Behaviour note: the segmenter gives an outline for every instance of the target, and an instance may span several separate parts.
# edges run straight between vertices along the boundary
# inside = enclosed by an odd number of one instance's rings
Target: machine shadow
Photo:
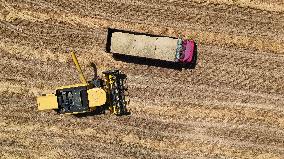
[[[110,114],[108,110],[106,112],[105,108],[99,107],[97,107],[95,111],[88,112],[76,114],[71,114],[74,116],[80,118],[91,116],[95,116],[107,114]],[[131,112],[129,111],[125,113],[120,115],[115,115],[118,116],[127,116],[131,115]]]
[[[119,53],[111,52],[111,41],[112,33],[117,31],[121,32],[134,34],[139,35],[145,35],[153,37],[162,37],[160,36],[150,34],[146,34],[137,32],[133,32],[121,30],[113,29],[109,28],[108,30],[106,46],[106,52],[108,53],[112,53],[115,60],[121,61],[124,62],[137,64],[144,65],[159,67],[164,68],[179,70],[182,70],[183,68],[188,69],[193,69],[195,68],[197,63],[198,51],[197,45],[195,42],[195,47],[193,59],[191,63],[187,63],[187,64],[175,62],[159,60],[157,59],[152,59],[144,57],[140,57],[136,56],[126,55],[122,53]],[[172,37],[170,38],[175,38],[173,37]]]
[[[93,116],[105,114],[105,112],[103,108],[102,107],[98,107],[94,110],[96,111],[92,111],[83,113],[73,114],[74,116],[79,118],[84,117]]]
[[[96,64],[92,62],[90,65],[93,69],[93,76],[96,77],[97,77],[98,73],[98,70]]]

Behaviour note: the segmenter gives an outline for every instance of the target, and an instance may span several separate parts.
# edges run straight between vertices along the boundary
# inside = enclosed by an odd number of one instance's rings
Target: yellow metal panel
[[[72,88],[84,86],[88,86],[88,84],[73,84],[75,85],[70,85],[58,87],[57,90],[59,89]]]
[[[103,89],[99,88],[95,88],[87,90],[89,103],[89,107],[93,107],[100,106],[106,103],[106,93]]]
[[[38,110],[43,110],[58,109],[57,97],[53,94],[45,94],[47,95],[37,97]]]

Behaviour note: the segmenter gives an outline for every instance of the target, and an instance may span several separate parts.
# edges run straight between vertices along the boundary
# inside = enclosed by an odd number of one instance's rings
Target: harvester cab
[[[126,107],[126,103],[125,96],[126,89],[124,85],[126,80],[126,75],[122,73],[118,70],[111,70],[103,72],[103,78],[97,76],[91,81],[87,82],[83,74],[75,54],[71,51],[73,61],[76,67],[79,74],[80,80],[83,84],[79,84],[67,86],[63,86],[56,89],[56,93],[42,95],[37,98],[38,110],[48,110],[52,109],[57,110],[58,113],[62,114],[66,113],[71,114],[83,113],[88,112],[92,112],[96,110],[101,110],[101,114],[107,110],[116,115],[121,115],[128,114]]]

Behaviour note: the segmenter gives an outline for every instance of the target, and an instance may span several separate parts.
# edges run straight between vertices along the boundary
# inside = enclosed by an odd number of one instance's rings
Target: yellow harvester
[[[83,74],[75,54],[71,51],[73,62],[74,62],[79,73],[80,79],[82,83],[68,86],[64,86],[57,88],[55,93],[49,94],[45,94],[41,96],[37,97],[38,110],[49,110],[53,109],[62,114],[66,113],[73,114],[89,112],[95,111],[98,108],[104,112],[106,110],[110,110],[110,112],[116,115],[123,115],[128,113],[126,108],[125,93],[126,89],[124,85],[126,79],[126,75],[121,73],[119,70],[111,70],[103,72],[103,78],[98,77],[94,77],[92,81],[87,82]]]

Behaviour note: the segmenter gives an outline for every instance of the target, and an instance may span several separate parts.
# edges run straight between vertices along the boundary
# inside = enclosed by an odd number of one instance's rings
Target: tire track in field
[[[173,134],[168,134],[168,133],[160,133],[166,135],[166,136],[171,136],[171,137],[174,136]],[[111,124],[111,129],[115,127],[114,125]],[[145,131],[145,128],[140,129],[140,131]],[[120,123],[119,126],[115,128],[117,128],[119,129],[119,127],[121,127]],[[97,133],[97,134],[102,134],[102,133]],[[225,144],[226,146],[228,143]],[[122,126],[124,128],[125,126]],[[131,129],[134,129],[130,127]],[[141,132],[139,134],[141,134]],[[78,136],[77,134],[76,136]],[[147,140],[149,142],[149,140]],[[82,129],[82,126],[81,129]],[[58,133],[57,133],[58,134]],[[142,133],[143,134],[143,133]],[[179,135],[179,134],[178,134]],[[176,139],[175,139],[176,140]],[[166,141],[167,141],[167,140]],[[226,141],[225,141],[226,142]],[[221,143],[222,143],[222,142]],[[224,143],[223,143],[224,144]]]
[[[78,49],[87,49],[85,48],[91,49],[99,45],[103,45],[101,44],[105,42],[99,40],[98,36],[92,36],[100,34],[102,30],[95,30],[92,35],[87,33],[91,32],[89,30],[81,31],[76,31],[74,27],[71,35],[68,31],[64,32],[60,32],[60,30],[64,29],[69,29],[71,28],[60,26],[59,27],[53,24],[47,24],[33,23],[23,20],[19,20],[22,22],[27,22],[21,24],[27,26],[20,32],[13,30],[9,28],[1,28],[0,32],[6,33],[1,35],[3,39],[13,39],[14,42],[22,44],[27,44],[32,46],[36,48],[48,49],[52,51],[65,51],[69,48]],[[30,36],[33,36],[33,38],[25,38]],[[22,27],[18,24],[14,24],[20,27]],[[42,28],[37,30],[33,28]],[[28,30],[29,27],[32,30]],[[84,31],[84,34],[80,33]],[[38,36],[34,36],[35,33]],[[80,30],[79,28],[76,29]]]
[[[254,125],[262,125],[267,127],[283,129],[283,124],[284,118],[283,113],[276,110],[270,111],[264,109],[244,107],[243,108],[233,103],[230,105],[224,105],[216,103],[216,105],[212,105],[212,103],[207,103],[207,102],[199,104],[198,103],[183,101],[177,102],[173,102],[167,101],[159,100],[155,102],[143,102],[136,99],[131,99],[132,104],[128,107],[136,113],[149,114],[153,116],[161,116],[164,118],[169,118],[177,120],[181,120],[185,122],[189,120],[199,121],[206,120],[204,121],[221,122],[231,122],[237,124],[241,124],[250,123]],[[140,108],[139,105],[143,105]],[[159,103],[158,101],[163,101]]]
[[[135,19],[131,17],[135,17],[136,20],[143,17],[147,17],[146,21],[147,20],[152,22],[158,19],[152,18],[158,14],[162,17],[163,21],[159,21],[159,24],[169,24],[178,21],[177,25],[180,25],[183,21],[190,22],[186,24],[197,23],[196,21],[202,21],[203,23],[210,23],[207,21],[212,19],[206,19],[206,21],[203,21],[202,18],[210,15],[212,17],[216,16],[219,18],[214,19],[214,21],[216,23],[221,19],[226,19],[229,24],[234,22],[234,21],[242,21],[242,23],[238,22],[239,32],[244,31],[244,28],[240,28],[243,23],[246,27],[257,22],[258,24],[265,19],[265,23],[266,24],[259,28],[254,28],[254,32],[249,32],[253,35],[255,31],[259,31],[263,29],[265,33],[271,30],[262,28],[269,24],[276,23],[283,18],[275,14],[272,16],[267,15],[267,13],[258,13],[258,17],[256,18],[250,16],[252,11],[247,11],[245,15],[246,16],[242,15],[245,9],[236,6],[228,5],[207,3],[206,5],[200,5],[200,3],[188,2],[183,2],[175,3],[177,2],[154,1],[147,2],[141,1],[119,1],[119,2],[110,0],[106,1],[95,2],[87,0],[79,3],[75,1],[69,1],[66,5],[68,4],[70,7],[69,11],[72,12],[89,15],[100,15],[102,12],[111,17],[116,14],[113,13],[119,13],[116,17],[127,17],[127,19]],[[140,13],[138,16],[129,12],[140,11]],[[175,21],[165,21],[165,19],[171,20],[173,15],[175,15]],[[183,20],[188,17],[193,17],[194,21],[192,23],[190,19]],[[131,11],[126,13],[119,10],[127,9]],[[223,23],[218,23],[219,29],[227,27],[219,27]],[[275,34],[270,36],[272,37],[279,36]],[[248,23],[241,20],[246,20],[250,22]],[[194,14],[195,16],[189,15],[188,13]],[[230,11],[229,8],[234,10],[234,12]],[[53,5],[51,1],[52,6],[61,4],[54,4]],[[211,26],[215,24],[210,22]],[[235,20],[230,22],[230,18],[231,19]],[[256,25],[253,27],[257,27],[260,25]],[[225,29],[228,31],[233,29]],[[258,32],[254,34],[260,35]],[[259,14],[264,15],[259,17]],[[80,11],[84,9],[84,12]],[[279,22],[278,25],[282,25]],[[277,26],[274,24],[273,27]],[[186,8],[183,6],[188,6]],[[112,10],[114,8],[117,10]],[[275,17],[275,20],[272,19]],[[163,13],[162,15],[159,13]]]
[[[39,1],[2,1],[0,12],[6,13],[0,15],[0,44],[1,68],[0,76],[2,76],[0,87],[5,88],[0,91],[1,99],[1,128],[0,139],[4,149],[0,154],[37,158],[41,156],[47,157],[50,150],[57,156],[64,156],[82,158],[92,158],[98,154],[103,157],[138,158],[150,157],[155,158],[232,158],[283,157],[283,145],[283,83],[283,51],[281,42],[283,31],[282,12],[272,12],[270,6],[260,6],[252,2],[242,1],[246,7],[232,4],[225,0],[210,2],[195,0],[194,2],[172,1],[167,4],[165,0],[130,1],[116,2],[108,0],[100,2],[80,1],[43,2]],[[124,117],[100,116],[77,118],[73,116],[61,116],[53,112],[37,112],[34,91],[41,92],[54,85],[61,85],[78,80],[65,51],[67,46],[78,49],[80,63],[91,78],[92,72],[88,65],[93,60],[101,70],[113,67],[121,69],[129,76],[132,115]],[[108,27],[118,28],[164,35],[176,36],[179,31],[186,33],[197,33],[196,38],[200,43],[198,64],[196,69],[179,71],[147,66],[117,62],[104,52],[106,33]],[[248,8],[249,4],[265,10]],[[183,17],[188,13],[192,13],[192,17]],[[124,9],[133,9],[126,13]],[[187,29],[181,29],[185,24]],[[179,14],[181,10],[187,11]],[[260,25],[255,25],[258,20]]]
[[[180,71],[170,70],[152,67],[143,67],[146,69],[138,69],[140,66],[132,65],[131,69],[126,68],[129,74],[134,75],[134,76],[143,74],[143,79],[145,76],[149,76],[148,80],[155,85],[159,85],[165,83],[161,80],[155,79],[157,78],[161,79],[167,77],[171,77],[166,84],[178,84],[185,87],[186,84],[193,85],[208,85],[212,87],[219,88],[226,87],[235,90],[244,90],[248,92],[257,93],[262,93],[274,95],[279,94],[283,95],[284,93],[283,91],[284,85],[282,82],[284,80],[282,75],[284,74],[281,70],[284,63],[282,56],[275,56],[270,54],[271,57],[262,58],[246,53],[246,57],[242,57],[245,54],[240,52],[241,56],[239,59],[238,54],[230,53],[229,51],[225,51],[215,47],[209,47],[207,48],[213,52],[219,52],[219,54],[211,54],[211,51],[200,50],[200,54],[197,69],[193,70]],[[263,66],[259,66],[254,69],[248,65],[261,65],[263,62]],[[244,62],[240,62],[241,59],[244,58]],[[185,79],[184,76],[188,76]]]
[[[276,42],[280,39],[278,37],[276,41],[268,38],[272,37],[274,36],[266,36],[264,42],[263,38],[256,38],[256,36],[249,37],[246,32],[245,36],[218,33],[215,31],[207,32],[208,29],[204,31],[193,29],[193,28],[185,30],[184,27],[175,27],[179,25],[169,26],[165,26],[148,24],[144,27],[145,22],[136,22],[132,20],[123,19],[115,20],[108,17],[102,17],[98,19],[82,17],[83,16],[77,16],[70,14],[64,14],[63,20],[62,16],[54,15],[54,13],[51,13],[54,18],[60,19],[69,23],[80,23],[86,25],[92,25],[97,23],[104,27],[108,27],[112,26],[113,27],[125,29],[127,28],[131,30],[137,31],[142,30],[140,31],[147,29],[147,32],[158,34],[166,34],[169,36],[177,36],[177,30],[181,30],[178,32],[183,32],[183,34],[193,34],[193,38],[203,43],[213,43],[220,46],[225,45],[233,47],[237,46],[238,47],[250,49],[254,48],[256,50],[263,50],[277,52],[283,52],[283,47],[281,42]],[[126,26],[116,21],[123,21],[130,24]],[[158,32],[151,32],[154,30],[161,30]],[[132,28],[128,28],[128,27],[131,23]],[[33,15],[36,13],[30,13]],[[255,19],[254,17],[249,19]],[[91,11],[96,10],[95,8]],[[243,29],[237,29],[240,30],[245,30]],[[226,30],[231,30],[230,28]],[[271,30],[270,28],[266,30]],[[256,30],[254,27],[254,31]],[[104,20],[101,19],[104,18]],[[173,22],[170,23],[173,24]],[[136,24],[139,23],[139,25]]]
[[[81,136],[79,134],[76,134],[77,137],[78,135]],[[168,139],[163,140],[166,142],[167,140]],[[114,127],[113,124],[112,127]],[[147,142],[149,142],[148,139]],[[100,134],[102,133],[97,133]],[[196,145],[199,146],[201,145]],[[145,131],[144,129],[143,131]],[[56,132],[56,134],[57,134],[57,133]],[[55,134],[54,133],[54,135],[55,135]],[[72,136],[72,135],[71,134],[71,136]],[[203,145],[203,144],[202,143],[202,145]],[[207,145],[207,144],[206,143],[206,145]],[[205,145],[204,144],[204,146],[205,146]],[[194,153],[194,152],[193,151],[193,153]]]
[[[105,128],[108,130],[113,129],[114,126],[112,124],[111,128]],[[78,125],[80,126],[80,129],[84,128],[81,126],[83,125]],[[120,123],[118,127],[121,127],[121,125]],[[141,129],[145,131],[145,128],[143,128]],[[101,134],[103,133],[99,133],[97,134]],[[72,121],[71,120],[71,122],[72,122]],[[81,121],[80,122],[81,124]],[[83,123],[82,122],[82,124],[83,124]],[[155,123],[155,125],[156,125],[156,124]],[[86,127],[86,126],[85,125],[85,127]],[[88,127],[88,126],[87,125],[87,127]],[[77,135],[76,134],[76,136],[77,136]]]
[[[228,92],[220,90],[219,91],[215,90],[207,89],[207,86],[200,87],[196,87],[195,85],[188,86],[187,88],[182,88],[178,86],[174,87],[166,87],[162,88],[158,87],[151,87],[153,86],[134,84],[136,85],[129,85],[132,91],[129,95],[132,99],[149,100],[160,101],[164,103],[163,101],[167,101],[172,104],[176,103],[188,102],[194,104],[204,104],[213,106],[216,105],[228,106],[235,105],[239,107],[260,109],[268,111],[275,111],[284,112],[284,109],[282,108],[283,102],[283,97],[265,98],[258,96],[254,94],[250,95],[246,94],[237,94],[232,92]],[[161,95],[161,97],[157,97],[156,95]],[[184,94],[178,93],[182,91]],[[165,93],[165,89],[167,92],[169,93]]]
[[[127,123],[125,123],[123,124],[123,123],[118,125],[125,125],[125,124],[127,125]],[[139,123],[136,123],[137,122],[137,119],[135,121],[136,124],[139,125]],[[145,129],[145,127],[142,127],[142,129],[141,130],[144,130]],[[154,124],[154,125],[160,125],[160,124]],[[180,114],[179,116],[181,116]],[[151,111],[148,111],[151,112]],[[82,126],[81,127],[82,128]],[[139,121],[139,120],[138,120]],[[182,123],[182,122],[181,122]],[[143,125],[143,124],[142,124]],[[156,130],[157,130],[157,129]]]

